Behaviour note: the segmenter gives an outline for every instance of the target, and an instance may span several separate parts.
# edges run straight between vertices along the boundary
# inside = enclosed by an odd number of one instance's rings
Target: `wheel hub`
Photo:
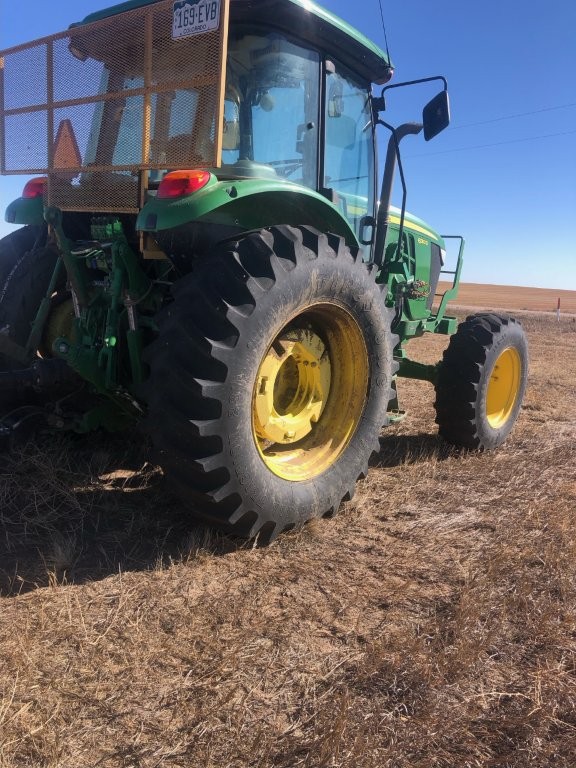
[[[49,317],[46,324],[41,342],[40,351],[42,357],[51,357],[53,354],[53,345],[56,340],[61,337],[72,339],[74,335],[74,311],[71,298],[51,308]]]
[[[369,360],[362,332],[357,322],[348,311],[334,303],[323,303],[310,308],[295,318],[279,332],[261,361],[254,383],[252,406],[252,426],[255,443],[265,466],[278,476],[298,483],[320,475],[336,462],[348,444],[358,425],[365,405],[369,382]]]
[[[310,330],[299,329],[285,333],[278,337],[266,355],[260,367],[255,394],[255,429],[259,438],[277,443],[286,444],[300,440],[308,434],[320,417],[330,390],[331,366],[325,345],[318,335]]]

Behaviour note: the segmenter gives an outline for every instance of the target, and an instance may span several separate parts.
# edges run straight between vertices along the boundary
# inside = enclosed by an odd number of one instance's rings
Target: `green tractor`
[[[462,237],[450,289],[434,298],[444,262],[446,239],[405,210],[406,193],[398,144],[408,134],[432,138],[449,124],[447,84],[441,77],[386,86],[394,71],[386,53],[344,22],[308,0],[132,0],[91,15],[63,32],[0,53],[0,171],[34,177],[6,211],[6,221],[24,226],[0,241],[0,434],[6,444],[30,428],[86,432],[99,428],[117,431],[140,423],[172,488],[198,518],[242,536],[269,539],[312,518],[334,514],[366,472],[383,427],[402,416],[395,387],[398,376],[426,380],[434,384],[439,434],[453,444],[479,450],[499,447],[516,421],[527,380],[527,344],[519,323],[506,316],[479,313],[460,324],[445,313],[448,300],[456,295],[462,264]],[[437,80],[443,88],[423,109],[422,122],[392,127],[381,118],[390,88]],[[453,335],[441,362],[426,366],[408,359],[406,342],[427,332]],[[378,125],[391,132],[381,188],[377,191],[376,140]],[[400,210],[389,206],[398,165],[404,193]],[[379,96],[372,93],[372,83],[383,86]]]

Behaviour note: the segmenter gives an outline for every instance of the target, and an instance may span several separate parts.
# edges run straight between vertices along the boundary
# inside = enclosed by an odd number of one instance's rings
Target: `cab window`
[[[272,174],[312,188],[317,189],[319,90],[320,59],[317,52],[305,48],[276,33],[264,33],[254,28],[240,29],[229,41],[228,50],[223,143],[223,163],[229,167],[231,173]]]
[[[326,74],[325,135],[324,172],[323,187],[332,191],[332,198],[350,224],[357,236],[361,236],[361,219],[368,214],[374,215],[374,160],[372,116],[368,88],[356,82],[354,78],[336,65],[335,70]]]

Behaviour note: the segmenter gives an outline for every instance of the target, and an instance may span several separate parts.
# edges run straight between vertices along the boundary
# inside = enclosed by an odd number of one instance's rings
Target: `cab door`
[[[366,217],[373,217],[375,212],[375,162],[374,135],[369,85],[361,82],[350,73],[332,62],[326,62],[325,78],[323,181],[323,191],[337,206],[350,224],[360,241],[372,239],[373,227],[366,227]],[[370,257],[371,245],[363,245],[365,261]]]

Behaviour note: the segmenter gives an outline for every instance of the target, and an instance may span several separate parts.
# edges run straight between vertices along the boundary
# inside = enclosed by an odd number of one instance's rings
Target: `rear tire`
[[[173,287],[174,301],[159,315],[159,337],[145,353],[151,371],[143,393],[148,403],[147,427],[158,452],[158,459],[175,491],[205,520],[243,536],[268,541],[284,529],[302,525],[308,519],[336,512],[343,499],[351,498],[357,479],[366,474],[371,453],[379,449],[378,436],[386,418],[393,364],[389,312],[384,307],[382,290],[365,264],[337,236],[323,235],[312,229],[283,226],[257,232],[224,246]]]
[[[8,335],[12,341],[21,346],[25,346],[28,340],[33,322],[41,302],[45,296],[52,277],[58,256],[56,250],[45,246],[45,227],[25,227],[12,233],[0,240],[0,332]],[[22,368],[22,365],[0,354],[0,369],[5,371]],[[63,274],[62,285],[66,281]]]
[[[512,317],[490,313],[470,315],[458,328],[444,353],[436,386],[436,418],[441,436],[450,443],[472,449],[493,449],[499,447],[510,433],[518,417],[526,387],[528,368],[528,347],[526,337],[520,324]]]

